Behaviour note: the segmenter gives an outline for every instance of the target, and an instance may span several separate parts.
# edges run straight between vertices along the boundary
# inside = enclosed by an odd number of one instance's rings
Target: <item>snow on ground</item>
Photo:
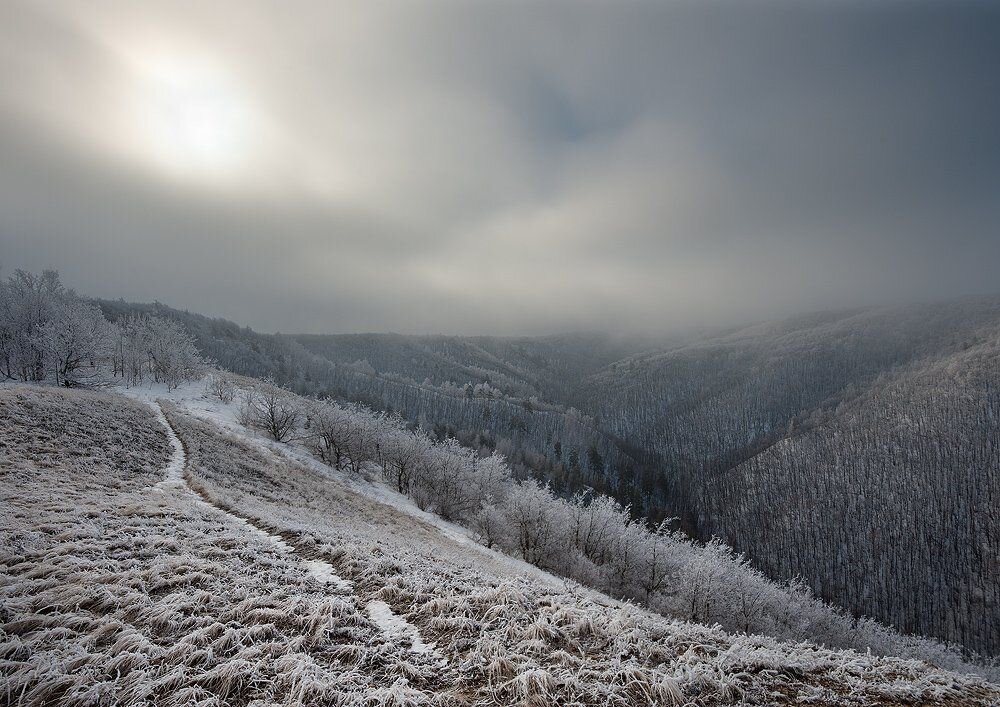
[[[333,567],[327,562],[319,560],[306,560],[305,563],[308,570],[315,579],[322,584],[330,586],[344,593],[350,593],[352,589],[351,583],[338,576]]]
[[[171,455],[164,472],[164,479],[156,484],[155,488],[162,490],[179,487],[186,488],[186,484],[183,477],[185,462],[185,456],[182,443],[168,423],[159,405],[150,405],[167,434],[171,447]]]
[[[401,640],[409,643],[413,652],[418,653],[431,653],[434,646],[425,644],[415,626],[411,624],[401,617],[395,614],[386,602],[379,600],[371,600],[366,607],[367,612],[372,619],[382,630],[387,637],[394,640]]]
[[[198,391],[130,393],[150,403],[162,397],[164,414],[186,450],[185,485],[156,486],[177,469],[177,448],[156,410],[115,395],[23,387],[0,390],[0,642],[0,704],[314,705],[676,705],[769,704],[868,705],[937,704],[982,706],[1000,704],[1000,689],[980,679],[937,670],[922,663],[725,634],[718,629],[672,621],[572,585],[450,536],[405,503],[386,504],[356,481],[276,449],[247,433],[220,427],[225,410],[204,419]]]

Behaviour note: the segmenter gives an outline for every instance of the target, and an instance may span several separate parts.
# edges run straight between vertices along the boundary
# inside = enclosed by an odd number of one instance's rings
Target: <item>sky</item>
[[[560,0],[451,2],[205,1],[0,0],[0,270],[58,268],[65,283],[88,295],[165,303],[269,331],[536,334],[585,329],[658,332],[678,327],[732,323],[821,309],[1000,292],[1000,2],[664,2]]]

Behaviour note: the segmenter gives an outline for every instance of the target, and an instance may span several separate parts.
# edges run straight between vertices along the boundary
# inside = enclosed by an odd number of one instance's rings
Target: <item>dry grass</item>
[[[158,420],[144,407],[115,396],[15,388],[1,391],[3,470],[0,486],[4,508],[0,579],[0,704],[46,705],[153,704],[351,704],[405,678],[409,696],[427,704],[441,689],[437,668],[382,640],[381,634],[353,597],[332,597],[305,571],[301,562],[183,491],[155,491],[170,448]],[[89,437],[87,455],[76,454],[63,445]]]
[[[719,630],[668,620],[565,583],[473,545],[459,544],[409,515],[352,492],[311,467],[295,465],[248,440],[236,439],[169,406],[168,415],[188,449],[188,479],[215,507],[182,487],[155,490],[171,449],[160,423],[150,410],[111,395],[17,388],[0,390],[0,524],[0,704],[35,705],[438,705],[919,704],[988,705],[1000,703],[998,688],[975,678],[940,671],[921,663],[728,635]],[[384,601],[435,647],[425,654],[381,631],[364,610],[371,601]],[[309,573],[305,559],[324,559],[353,585],[349,594],[322,584]],[[289,551],[229,513],[279,536],[295,550]]]
[[[190,479],[214,501],[287,539],[303,555],[317,554],[333,564],[339,574],[352,581],[360,601],[382,600],[413,624],[445,660],[449,698],[476,705],[519,704],[639,705],[650,704],[795,704],[801,698],[816,704],[877,704],[901,699],[948,704],[993,704],[1000,696],[996,688],[978,679],[932,669],[924,663],[826,650],[809,644],[793,645],[762,637],[734,637],[715,629],[669,620],[566,583],[477,547],[461,544],[396,509],[356,494],[315,468],[292,463],[249,440],[226,435],[210,424],[172,409],[168,415],[188,446]]]

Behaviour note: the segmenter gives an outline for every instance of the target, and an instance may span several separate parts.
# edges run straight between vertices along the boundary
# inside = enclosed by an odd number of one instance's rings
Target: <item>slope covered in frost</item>
[[[436,524],[352,489],[338,477],[246,437],[235,436],[165,401],[166,416],[185,448],[184,483],[161,484],[172,459],[171,437],[154,409],[116,396],[22,387],[0,391],[2,458],[3,544],[0,553],[0,699],[10,704],[309,704],[400,705],[576,704],[603,705],[680,704],[890,704],[923,703],[986,705],[1000,701],[1000,690],[978,678],[941,671],[922,663],[725,634],[719,630],[665,619],[554,578],[522,563],[445,535]]]

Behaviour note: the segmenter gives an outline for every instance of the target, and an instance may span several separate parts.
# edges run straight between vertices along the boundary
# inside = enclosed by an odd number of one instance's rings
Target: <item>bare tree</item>
[[[263,385],[259,389],[246,391],[239,414],[239,419],[242,424],[263,431],[277,442],[288,442],[294,437],[299,428],[304,416],[299,404],[287,393],[273,385]]]
[[[206,392],[217,398],[223,403],[228,404],[234,400],[237,390],[235,385],[230,377],[221,372],[216,372],[209,375],[206,387]]]

